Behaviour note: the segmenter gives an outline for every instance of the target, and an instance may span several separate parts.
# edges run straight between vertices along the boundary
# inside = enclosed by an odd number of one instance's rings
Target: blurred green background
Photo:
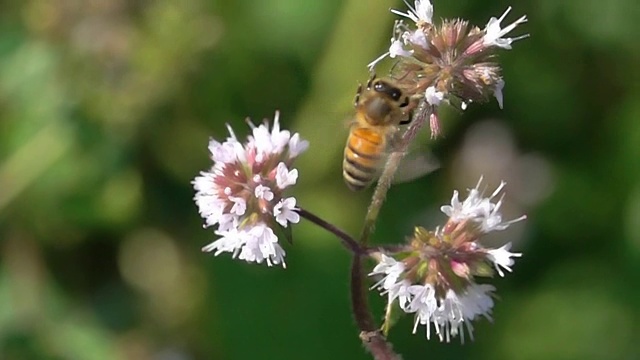
[[[270,119],[279,108],[283,124],[311,141],[311,148],[296,162],[301,176],[293,192],[302,206],[354,234],[358,234],[370,192],[351,194],[341,182],[341,155],[355,87],[367,78],[366,64],[387,48],[394,18],[388,8],[406,9],[400,1],[198,0],[125,1],[121,0],[2,0],[0,12],[0,359],[367,359],[350,316],[348,293],[348,256],[333,237],[304,221],[294,228],[295,244],[286,248],[288,269],[257,266],[200,252],[201,247],[215,239],[212,229],[202,229],[189,181],[210,165],[207,148],[208,137],[224,138],[228,121],[242,137],[248,132],[243,118]],[[511,240],[524,255],[510,276],[494,279],[499,295],[492,322],[475,323],[475,343],[426,341],[423,328],[411,335],[412,319],[407,316],[392,331],[390,339],[405,359],[640,359],[640,41],[640,7],[637,0],[531,0],[511,4],[501,1],[436,1],[434,19],[462,17],[483,28],[490,16],[498,16],[510,5],[515,6],[506,23],[526,13],[530,20],[511,35],[532,34],[500,55],[506,81],[504,111],[494,103],[442,112],[444,137],[430,143],[425,130],[422,143],[431,147],[443,166],[425,179],[392,187],[374,238],[379,243],[401,242],[415,225],[434,226],[445,220],[438,207],[450,200],[452,190],[472,188],[482,173],[490,187],[507,180],[506,218],[526,213],[530,219],[486,240],[496,246]],[[382,298],[372,293],[372,306],[382,318]]]

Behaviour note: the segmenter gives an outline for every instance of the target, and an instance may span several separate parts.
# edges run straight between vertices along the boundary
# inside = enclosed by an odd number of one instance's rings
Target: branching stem
[[[355,240],[350,236],[340,229],[312,213],[302,208],[298,208],[297,212],[299,215],[317,225],[330,232],[340,239],[342,245],[354,254],[363,254],[364,251]]]

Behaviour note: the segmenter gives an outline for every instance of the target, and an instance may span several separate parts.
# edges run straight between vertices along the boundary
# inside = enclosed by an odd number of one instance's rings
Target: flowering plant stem
[[[360,245],[357,241],[343,231],[312,213],[298,206],[297,211],[299,215],[333,234],[340,239],[342,244],[353,253],[353,261],[351,271],[351,278],[352,308],[354,313],[354,317],[360,330],[360,337],[363,343],[369,350],[375,359],[384,360],[400,360],[399,356],[393,352],[391,346],[380,332],[369,310],[365,280],[365,275],[363,272],[362,259],[370,250],[365,247]]]
[[[388,190],[391,185],[394,176],[402,159],[405,155],[408,147],[431,114],[432,111],[431,106],[422,103],[414,116],[411,124],[402,137],[398,148],[389,156],[382,173],[379,179],[366,214],[362,231],[360,235],[359,242],[363,245],[367,244],[375,226],[380,210],[385,199]]]
[[[392,347],[381,333],[373,318],[369,307],[365,282],[365,274],[363,270],[362,257],[361,253],[354,253],[351,271],[351,291],[352,309],[355,320],[361,332],[360,337],[363,343],[376,359],[400,359],[399,355],[393,352]],[[359,242],[362,247],[366,247],[372,233],[387,192],[391,184],[394,175],[409,145],[431,114],[431,106],[424,105],[419,107],[413,119],[412,123],[403,135],[397,150],[391,154],[379,179],[365,218],[363,229],[360,235]]]

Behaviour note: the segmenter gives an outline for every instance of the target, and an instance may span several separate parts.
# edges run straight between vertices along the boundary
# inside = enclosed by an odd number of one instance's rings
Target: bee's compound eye
[[[395,101],[399,101],[402,96],[402,91],[398,88],[390,84],[383,81],[378,81],[373,84],[374,91],[384,94],[390,98]]]

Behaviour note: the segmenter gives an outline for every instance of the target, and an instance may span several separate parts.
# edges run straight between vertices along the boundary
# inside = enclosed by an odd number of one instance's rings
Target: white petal
[[[386,52],[368,64],[367,66],[370,71],[374,71],[373,70],[377,64],[378,63],[388,56],[389,56],[389,52]]]
[[[285,199],[281,199],[274,207],[274,214],[276,221],[282,225],[283,227],[287,227],[288,223],[298,223],[300,219],[299,214],[295,210],[296,200],[293,196]]]
[[[381,290],[381,295],[388,294],[388,303],[391,304],[397,298],[399,298],[401,307],[407,302],[410,296],[408,292],[408,288],[411,284],[406,280],[400,278],[405,269],[404,263],[397,261],[393,258],[382,253],[380,262],[373,269],[369,276],[374,276],[384,274],[385,276],[371,287],[371,290],[375,288]]]
[[[244,215],[244,214],[246,210],[246,202],[244,198],[238,197],[234,197],[230,196],[229,198],[234,204],[231,209],[230,213],[240,216]]]
[[[262,185],[258,185],[255,189],[254,194],[256,198],[265,200],[270,201],[274,198],[274,195],[270,188],[266,186]]]
[[[492,231],[503,230],[512,224],[519,221],[526,219],[526,216],[522,216],[516,219],[504,222],[502,220],[502,215],[499,211],[502,203],[502,198],[496,203],[491,202],[493,198],[497,196],[504,187],[506,183],[502,182],[496,189],[491,196],[485,198],[479,188],[482,182],[482,176],[476,187],[469,190],[469,194],[465,200],[461,203],[458,199],[458,192],[455,191],[450,205],[441,206],[441,211],[450,217],[453,221],[471,220],[479,224],[482,232],[487,233]]]
[[[500,109],[503,109],[503,95],[502,91],[504,87],[505,83],[503,79],[499,79],[496,84],[493,90],[494,97],[495,97],[499,105]]]
[[[265,157],[272,153],[273,148],[273,144],[271,139],[271,135],[268,128],[265,124],[261,124],[261,125],[253,129],[252,143],[255,147],[256,151],[256,159],[260,158],[259,162],[263,161]]]
[[[276,181],[278,188],[283,189],[287,187],[296,183],[298,177],[298,173],[297,169],[292,169],[294,170],[289,171],[285,163],[280,161],[276,169]]]
[[[404,49],[403,44],[400,40],[395,40],[393,38],[390,46],[389,49],[389,56],[392,58],[398,57],[396,56],[408,57],[412,55],[412,51],[411,51]]]
[[[309,142],[301,139],[298,133],[295,133],[291,138],[289,141],[289,158],[293,158],[296,157],[303,152],[306,151],[309,146]]]
[[[444,98],[444,93],[436,90],[435,86],[431,86],[426,89],[425,95],[425,99],[429,104],[434,106],[438,106]]]
[[[429,49],[429,45],[426,36],[423,31],[418,29],[412,32],[406,32],[402,35],[405,39],[413,44],[418,46],[426,50]]]
[[[525,15],[503,29],[501,29],[501,23],[512,8],[510,6],[499,19],[492,17],[489,21],[485,29],[485,35],[483,38],[483,42],[485,46],[495,46],[506,49],[511,49],[511,43],[520,39],[528,37],[528,34],[513,38],[503,38],[503,36],[509,33],[518,25],[528,21]]]
[[[487,250],[487,255],[489,260],[493,262],[496,269],[500,276],[503,278],[504,274],[501,268],[502,268],[509,272],[512,272],[511,266],[515,263],[513,257],[521,257],[523,253],[512,253],[509,251],[511,247],[511,243],[508,243],[498,249],[491,249]]]
[[[202,248],[202,251],[209,252],[215,251],[214,255],[218,255],[223,252],[228,252],[232,253],[237,254],[238,250],[246,243],[246,238],[243,233],[240,232],[236,229],[232,229],[228,231],[216,231],[215,234],[221,236],[221,238],[206,246]]]
[[[395,14],[409,18],[417,24],[424,22],[427,23],[431,23],[433,14],[433,7],[429,0],[416,0],[413,7],[405,1],[405,3],[409,9],[406,14],[394,9],[390,10]]]
[[[285,268],[284,259],[285,253],[278,243],[275,235],[272,229],[261,222],[247,231],[247,239],[246,243],[243,247],[238,258],[244,261],[261,263],[265,261],[269,267],[276,264],[282,264]]]
[[[460,335],[463,343],[465,332],[463,327],[466,326],[467,332],[473,340],[473,328],[471,321],[481,315],[491,320],[491,312],[493,305],[492,293],[495,289],[493,286],[484,284],[470,284],[464,290],[462,294],[458,294],[451,289],[447,290],[444,298],[435,298],[437,304],[434,305],[433,295],[424,289],[422,289],[422,294],[416,296],[413,301],[413,309],[417,309],[414,330],[419,323],[427,327],[427,338],[430,337],[432,324],[441,342],[442,341],[450,342],[451,338]],[[421,298],[421,302],[415,301]]]

